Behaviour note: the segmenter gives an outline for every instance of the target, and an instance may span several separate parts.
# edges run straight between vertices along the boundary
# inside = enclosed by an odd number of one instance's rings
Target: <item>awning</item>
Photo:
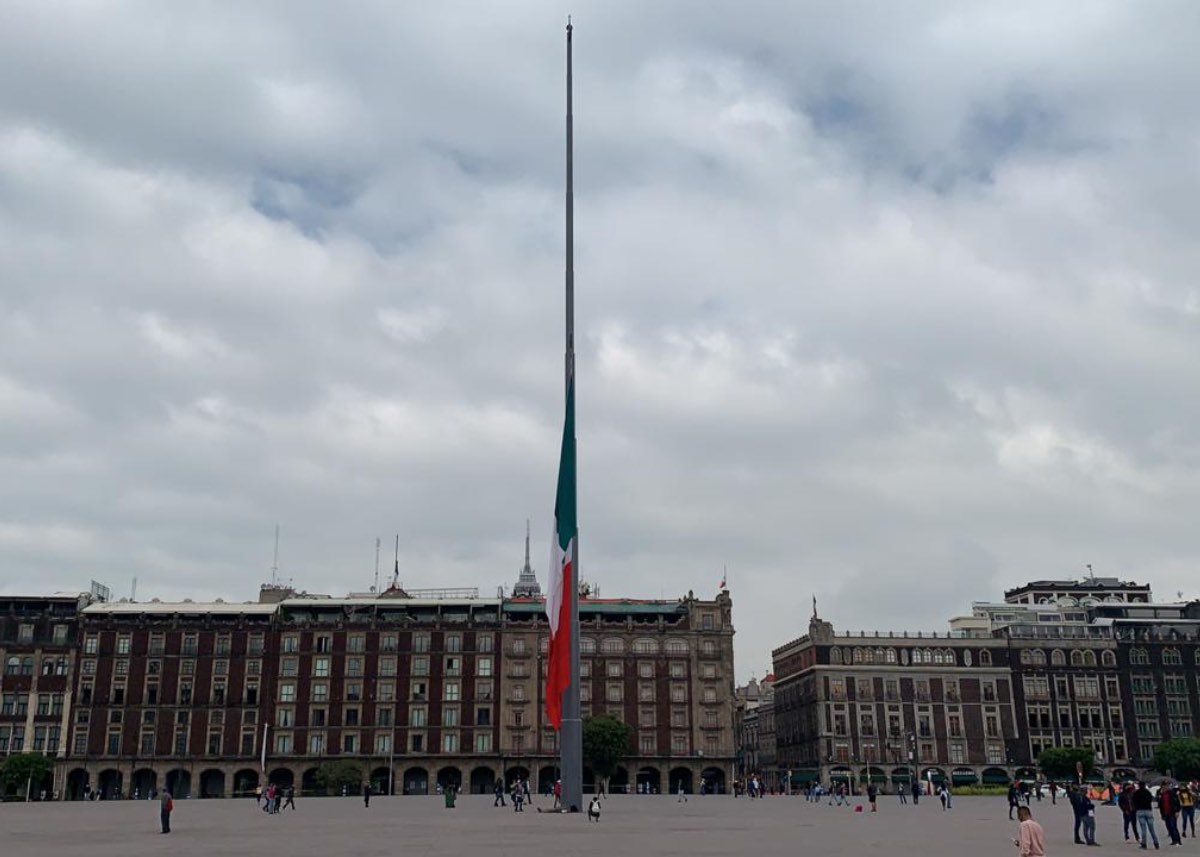
[[[806,769],[792,772],[791,780],[793,785],[803,785],[814,782],[819,781],[819,771]]]
[[[911,774],[891,774],[891,781],[894,783],[907,783],[911,781]]]
[[[1007,785],[1011,782],[1007,773],[1000,770],[992,769],[983,771],[982,780],[983,784],[988,785]]]
[[[849,780],[850,776],[849,772],[845,771],[836,771],[830,773],[830,780]]]
[[[979,777],[972,771],[956,771],[951,774],[952,783],[956,785],[967,785],[976,783]]]

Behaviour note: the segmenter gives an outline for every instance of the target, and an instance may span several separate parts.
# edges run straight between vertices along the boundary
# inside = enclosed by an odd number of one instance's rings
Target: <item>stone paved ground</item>
[[[1016,825],[1008,821],[1005,798],[956,798],[953,810],[944,813],[935,801],[923,800],[919,807],[897,805],[893,796],[881,797],[880,810],[875,816],[779,796],[757,800],[693,796],[685,805],[668,796],[608,798],[600,824],[589,824],[580,817],[492,810],[490,798],[462,797],[456,810],[444,810],[440,798],[377,798],[364,810],[360,798],[299,800],[299,810],[273,818],[260,813],[252,800],[177,801],[170,837],[157,834],[157,804],[150,802],[0,804],[0,857],[117,857],[215,855],[376,857],[380,855],[451,855],[455,857],[647,857],[651,855],[793,857],[798,855],[887,854],[902,857],[1016,855],[1011,841]],[[1062,803],[1053,808],[1048,800],[1032,808],[1047,830],[1049,855],[1135,850],[1121,840],[1120,814],[1114,807],[1098,807],[1099,840],[1105,849],[1083,849],[1071,844],[1070,810]],[[1196,840],[1188,839],[1178,852],[1197,852]]]

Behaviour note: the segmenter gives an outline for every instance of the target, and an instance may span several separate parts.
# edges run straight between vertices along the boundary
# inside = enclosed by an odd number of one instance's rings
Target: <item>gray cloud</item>
[[[766,669],[770,648],[803,630],[812,593],[839,627],[926,629],[1026,578],[1078,574],[1084,565],[1193,595],[1194,505],[1200,490],[1197,198],[1196,9],[1190,4],[854,4],[838,9],[758,2],[737,7],[582,3],[576,13],[582,569],[609,595],[711,594],[729,564],[742,674]],[[406,584],[495,586],[515,580],[525,517],[548,530],[561,417],[562,15],[550,2],[508,4],[503,15],[455,3],[414,9],[287,2],[188,10],[152,4],[7,7],[0,39],[0,586],[9,591],[80,586],[93,576],[123,591],[136,574],[142,596],[248,597],[269,571],[273,523],[283,524],[283,571],[308,590],[337,592],[370,584],[375,537],[400,532]]]

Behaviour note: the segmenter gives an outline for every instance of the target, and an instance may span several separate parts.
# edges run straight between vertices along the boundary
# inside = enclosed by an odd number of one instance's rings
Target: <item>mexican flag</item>
[[[549,657],[546,682],[546,716],[553,728],[560,729],[562,720],[562,699],[570,684],[570,648],[571,644],[570,605],[572,570],[577,535],[574,389],[573,379],[568,388],[555,506],[555,519],[546,609],[550,630]]]

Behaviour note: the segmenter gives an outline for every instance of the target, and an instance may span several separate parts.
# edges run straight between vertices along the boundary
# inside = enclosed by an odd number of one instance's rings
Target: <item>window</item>
[[[445,674],[451,676],[456,676],[461,674],[461,669],[462,659],[458,656],[449,656],[445,658],[444,666]]]
[[[674,703],[679,703],[686,702],[687,698],[686,685],[682,683],[672,682],[670,688],[670,701]]]
[[[580,640],[580,646],[581,654],[594,654],[596,651],[596,644],[594,638],[583,636]]]
[[[231,639],[229,635],[225,634],[217,635],[214,652],[218,656],[228,656],[231,652]]]
[[[477,732],[475,735],[475,752],[480,753],[490,753],[492,746],[492,737],[490,733],[486,732]]]
[[[423,753],[425,745],[424,738],[426,737],[422,734],[415,734],[410,736],[410,752],[415,753]]]
[[[310,688],[310,697],[313,702],[326,702],[329,698],[329,685],[325,682],[314,682]]]
[[[376,755],[388,755],[391,751],[391,735],[386,733],[377,733],[375,739],[375,751]]]
[[[713,703],[717,702],[717,691],[715,686],[711,685],[707,685],[703,688],[702,699],[703,703]]]
[[[657,743],[655,733],[641,733],[639,736],[639,749],[642,755],[650,756],[656,755],[657,749]]]
[[[476,681],[475,692],[476,699],[480,701],[490,701],[493,697],[493,682],[489,679]]]
[[[427,724],[427,709],[423,706],[414,706],[409,709],[409,727],[424,728]]]
[[[602,640],[601,647],[602,654],[623,654],[625,649],[624,642],[619,637],[607,637]]]
[[[479,652],[484,653],[489,653],[494,651],[494,635],[491,633],[476,633],[476,647]]]
[[[619,682],[608,682],[606,686],[606,701],[611,702],[621,702],[623,699],[623,685]]]
[[[128,635],[121,635],[117,637],[116,654],[121,655],[126,655],[130,654],[131,648],[131,637]]]
[[[381,657],[379,660],[379,676],[394,677],[397,673],[397,658],[393,656]]]
[[[357,752],[358,740],[358,735],[354,733],[350,733],[346,734],[343,734],[343,753],[352,754]]]
[[[314,639],[314,648],[317,653],[330,653],[332,650],[332,636],[327,634],[317,634]]]
[[[1165,665],[1181,665],[1183,661],[1180,651],[1174,648],[1164,648],[1162,651],[1162,663]]]
[[[671,738],[671,753],[677,755],[683,755],[687,753],[688,749],[688,742],[686,733],[672,733]]]
[[[444,685],[444,700],[449,701],[458,701],[460,698],[460,683],[457,681],[446,681]]]
[[[667,655],[687,655],[689,652],[689,646],[685,640],[677,638],[672,638],[667,640],[664,649]]]
[[[1130,652],[1129,660],[1131,665],[1148,665],[1150,661],[1147,650],[1143,648],[1132,648]]]
[[[308,751],[309,755],[323,755],[325,746],[325,735],[322,733],[310,733],[309,738],[309,746]]]
[[[185,655],[196,655],[198,647],[198,634],[184,634],[182,642],[181,653]]]
[[[359,701],[363,698],[362,683],[355,681],[345,683],[345,699],[349,701]]]
[[[634,653],[643,655],[652,654],[657,654],[658,648],[656,641],[649,638],[639,638],[634,641],[633,646]]]
[[[413,657],[411,667],[413,676],[425,676],[429,675],[429,659],[427,656]]]
[[[1075,649],[1070,652],[1070,660],[1071,666],[1075,667],[1084,665],[1083,651]]]
[[[412,640],[412,651],[419,653],[426,653],[430,651],[430,634],[423,632],[413,633]]]
[[[701,678],[712,679],[716,678],[716,665],[711,663],[706,663],[701,666]]]
[[[701,654],[705,656],[715,656],[717,653],[716,643],[712,640],[704,640],[701,644]]]
[[[282,682],[279,687],[279,701],[285,703],[290,703],[295,701],[296,685],[290,682]]]
[[[277,733],[275,737],[275,753],[279,755],[289,755],[292,751],[292,735],[289,733]]]
[[[462,651],[462,638],[460,634],[445,634],[445,651],[453,653],[457,653]]]
[[[330,674],[330,658],[326,657],[318,657],[313,659],[313,675],[319,677],[328,677]]]
[[[442,725],[446,727],[456,727],[460,726],[459,717],[460,712],[457,706],[446,706],[442,712]]]
[[[98,645],[99,641],[98,636],[94,634],[90,634],[85,638],[84,645],[84,653],[92,655],[98,654]]]
[[[1065,653],[1061,650],[1056,649],[1051,652],[1051,665],[1058,666],[1064,666],[1066,663],[1066,658]]]
[[[481,676],[488,677],[492,675],[493,663],[492,658],[480,656],[476,658],[476,675]]]
[[[363,653],[366,649],[366,642],[365,635],[361,634],[350,634],[347,639],[347,651],[353,653]]]
[[[389,653],[398,651],[398,636],[395,634],[385,634],[380,637],[380,647],[382,652]]]
[[[263,654],[264,650],[264,635],[261,633],[255,633],[248,636],[247,647],[247,654],[251,656],[259,656]]]
[[[294,724],[294,709],[289,707],[281,707],[277,709],[276,723],[277,727],[286,728],[291,728]]]
[[[655,699],[655,686],[653,682],[645,681],[639,682],[638,689],[638,698],[639,702],[653,702]]]
[[[442,733],[442,753],[454,753],[458,752],[459,742],[459,737],[457,733],[447,732]]]
[[[361,657],[350,657],[346,659],[346,675],[352,677],[362,677],[364,668],[364,659]]]
[[[282,639],[282,651],[285,653],[295,653],[299,652],[299,636],[295,634],[284,635]]]

